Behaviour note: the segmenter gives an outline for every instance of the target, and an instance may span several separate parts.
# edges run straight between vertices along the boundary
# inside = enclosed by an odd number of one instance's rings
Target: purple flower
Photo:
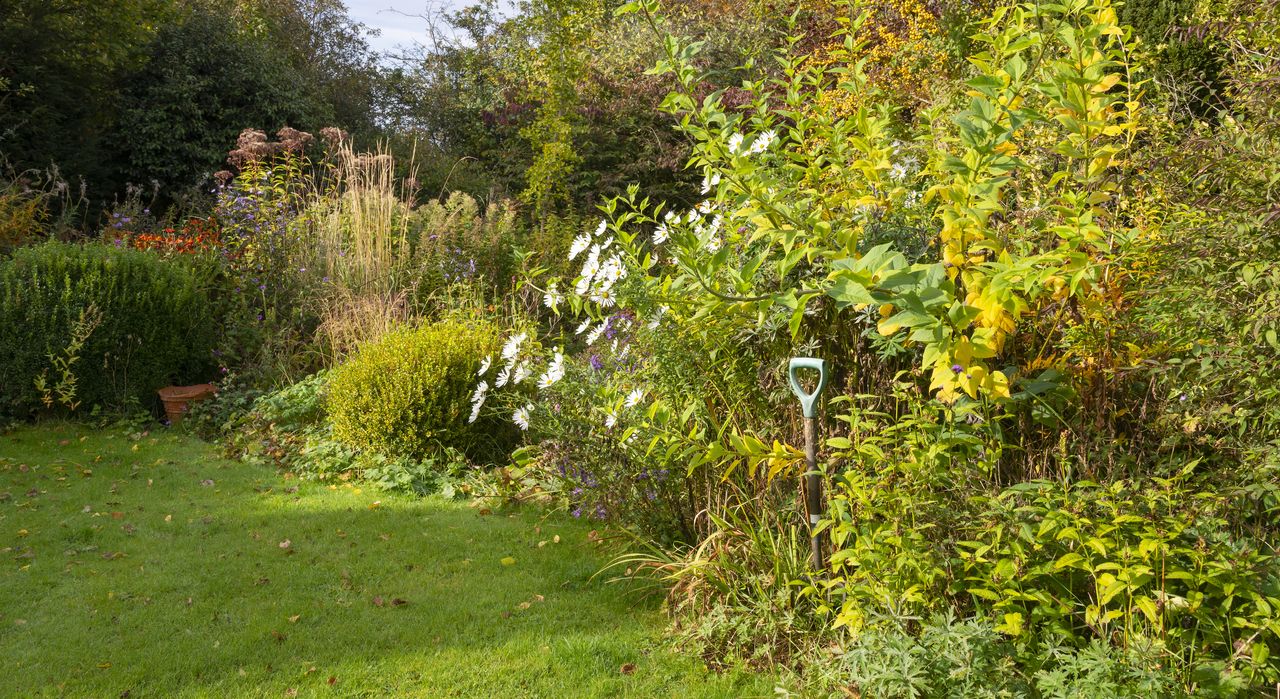
[[[576,518],[580,518],[582,516],[582,512],[581,508],[576,508],[571,511],[571,515]]]
[[[592,369],[598,371],[603,368],[603,363],[597,354],[592,354],[589,359],[589,363]]]
[[[953,364],[951,368],[952,371],[957,374],[963,372],[963,367],[958,364]]]

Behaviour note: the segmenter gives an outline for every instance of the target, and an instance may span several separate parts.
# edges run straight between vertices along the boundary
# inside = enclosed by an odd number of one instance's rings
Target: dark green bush
[[[192,383],[212,379],[211,352],[216,334],[203,290],[190,269],[146,252],[97,244],[52,243],[21,249],[0,264],[0,384],[0,413],[28,417],[41,407],[41,396],[34,383],[43,374],[58,379],[51,357],[62,357],[72,339],[73,328],[86,312],[101,319],[85,339],[71,370],[75,376],[75,398],[80,410],[90,407],[121,409],[135,401],[151,407],[157,389],[172,383]]]
[[[476,374],[482,359],[498,350],[499,329],[491,324],[450,320],[420,327],[397,330],[372,343],[366,344],[347,362],[330,373],[328,407],[335,437],[354,447],[391,456],[425,457],[444,447],[453,447],[473,456],[492,446],[499,427],[483,419],[474,424],[467,423]]]

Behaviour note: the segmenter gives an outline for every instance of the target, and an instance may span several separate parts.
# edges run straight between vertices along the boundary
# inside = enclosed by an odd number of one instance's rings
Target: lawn
[[[142,435],[59,424],[0,435],[0,649],[7,671],[0,675],[0,696],[154,697],[591,696],[765,697],[774,693],[768,677],[738,674],[716,675],[660,642],[664,621],[656,603],[593,576],[606,559],[588,524],[532,510],[490,513],[457,502],[393,495],[354,485],[298,483],[273,470],[219,458],[213,446],[165,430]]]

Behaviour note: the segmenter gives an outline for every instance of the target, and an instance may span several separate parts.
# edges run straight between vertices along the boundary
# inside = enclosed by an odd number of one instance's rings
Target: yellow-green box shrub
[[[354,447],[399,456],[422,457],[445,445],[470,453],[490,442],[494,426],[483,420],[469,425],[470,397],[482,358],[498,349],[500,329],[491,324],[478,321],[447,320],[433,324],[396,330],[360,348],[353,357],[332,372],[328,395],[328,409],[335,437]]]

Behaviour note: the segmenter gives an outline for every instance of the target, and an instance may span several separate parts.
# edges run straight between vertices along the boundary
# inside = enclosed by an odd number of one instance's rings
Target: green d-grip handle
[[[801,403],[803,416],[808,419],[816,417],[817,401],[827,382],[826,361],[822,359],[802,357],[800,358],[792,358],[789,363],[789,379],[790,387]],[[798,369],[815,369],[819,375],[818,383],[812,393],[805,393],[797,377]]]

